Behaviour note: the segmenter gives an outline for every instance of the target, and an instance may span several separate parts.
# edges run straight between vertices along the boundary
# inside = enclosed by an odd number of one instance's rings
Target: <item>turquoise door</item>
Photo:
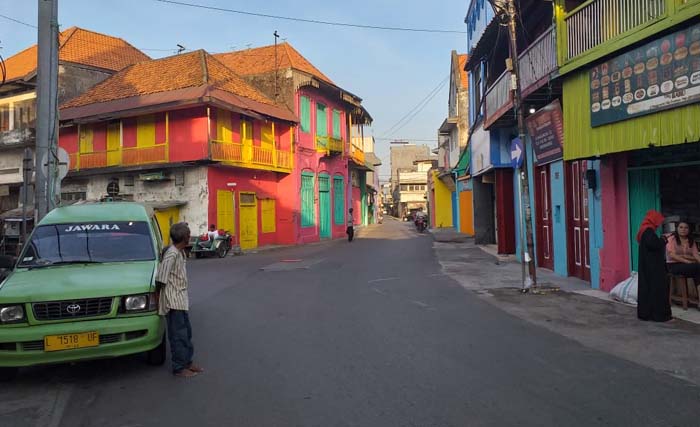
[[[329,175],[323,174],[319,174],[319,199],[320,221],[320,238],[331,238],[331,208],[330,179]]]
[[[637,271],[639,246],[636,240],[636,234],[641,223],[647,211],[651,209],[660,210],[661,200],[659,192],[659,177],[658,170],[654,169],[647,170],[633,170],[629,171],[628,186],[629,191],[630,243],[631,267],[632,271]]]

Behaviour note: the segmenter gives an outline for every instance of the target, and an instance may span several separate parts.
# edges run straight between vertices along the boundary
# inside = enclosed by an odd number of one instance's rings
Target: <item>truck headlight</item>
[[[132,296],[125,297],[124,303],[124,307],[126,311],[140,311],[145,310],[148,306],[148,295],[136,295]]]
[[[25,319],[25,314],[24,309],[22,305],[12,305],[0,307],[0,322],[4,323],[8,323],[19,322]]]
[[[123,297],[120,312],[124,313],[137,312],[154,311],[158,309],[157,293],[150,293],[148,294],[131,295]]]

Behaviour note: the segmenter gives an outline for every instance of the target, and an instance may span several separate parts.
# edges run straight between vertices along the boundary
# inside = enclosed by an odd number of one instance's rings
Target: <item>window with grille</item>
[[[315,225],[314,193],[314,174],[305,172],[302,173],[301,194],[301,217],[302,227],[309,227]]]
[[[344,177],[340,176],[335,176],[333,179],[333,186],[334,208],[334,223],[337,225],[341,225],[345,224],[345,194]]]
[[[240,204],[243,205],[255,205],[256,203],[256,199],[255,201],[256,195],[253,193],[241,193],[240,196]]]

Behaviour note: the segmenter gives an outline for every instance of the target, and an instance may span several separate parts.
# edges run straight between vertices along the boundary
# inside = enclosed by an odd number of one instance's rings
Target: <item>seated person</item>
[[[700,254],[694,241],[690,239],[690,228],[688,222],[680,222],[677,227],[676,231],[669,236],[666,247],[667,266],[670,273],[681,276],[693,278],[694,282],[696,286],[700,285]]]
[[[213,241],[215,239],[219,236],[219,233],[217,229],[215,224],[211,224],[209,228],[208,235],[209,239]]]

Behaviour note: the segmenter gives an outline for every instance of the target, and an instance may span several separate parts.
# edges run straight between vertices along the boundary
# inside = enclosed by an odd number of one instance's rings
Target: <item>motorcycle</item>
[[[196,258],[201,258],[205,256],[217,255],[220,259],[226,257],[232,246],[232,236],[227,232],[219,229],[213,239],[208,232],[190,239],[190,253],[194,254]]]
[[[420,233],[424,232],[426,230],[427,226],[426,222],[424,217],[420,216],[418,216],[415,221],[416,230]]]

